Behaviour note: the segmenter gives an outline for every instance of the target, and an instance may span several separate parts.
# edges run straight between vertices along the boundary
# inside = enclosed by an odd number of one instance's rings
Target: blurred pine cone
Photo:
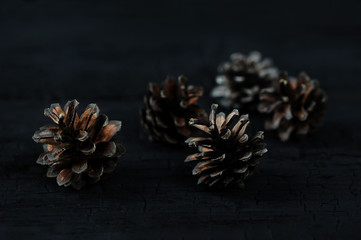
[[[266,58],[262,59],[260,52],[253,51],[247,56],[240,53],[235,53],[230,56],[230,62],[227,62],[220,65],[216,79],[217,86],[211,91],[211,97],[218,98],[221,105],[228,108],[231,107],[244,110],[242,111],[256,111],[258,102],[260,89],[270,86],[273,80],[277,79],[278,71],[273,65],[272,61]]]
[[[89,104],[83,114],[79,117],[77,113],[78,102],[74,100],[67,102],[63,110],[59,104],[51,104],[50,108],[44,109],[44,115],[50,118],[57,125],[47,125],[40,128],[33,136],[33,140],[38,143],[43,143],[44,152],[38,157],[37,164],[48,165],[47,177],[56,177],[59,186],[68,186],[72,185],[75,189],[80,189],[88,183],[96,183],[103,175],[103,173],[110,173],[115,169],[117,158],[124,154],[125,150],[121,143],[112,137],[121,129],[121,121],[108,121],[107,115],[99,115],[99,107],[95,104]]]
[[[288,77],[287,73],[280,73],[279,80],[274,82],[275,86],[268,88],[262,90],[260,96],[260,103],[258,107],[258,110],[263,113],[269,113],[272,117],[265,122],[265,128],[268,130],[278,129],[278,136],[283,141],[287,141],[292,133],[299,135],[305,135],[311,131],[315,130],[321,126],[323,122],[323,118],[327,107],[327,97],[324,91],[320,89],[318,81],[312,79],[304,72],[300,73],[298,79],[294,77]]]
[[[192,85],[188,85],[188,81],[186,77],[180,75],[177,82],[173,77],[168,76],[161,86],[155,83],[149,83],[149,88],[147,93],[144,97],[144,106],[141,110],[141,122],[147,134],[150,141],[162,142],[180,145],[189,137],[197,133],[198,132],[188,126],[188,122],[190,118],[204,119],[207,117],[206,112],[195,103],[199,97],[203,95],[203,89]]]
[[[192,147],[198,147],[199,153],[191,155],[186,158],[185,162],[191,162],[195,161],[199,163],[193,168],[193,175],[200,175],[198,184],[203,183],[210,186],[217,186],[221,187],[235,185],[242,187],[244,186],[244,181],[254,170],[263,156],[267,151],[264,140],[263,132],[259,132],[250,138],[245,134],[246,128],[249,122],[248,115],[243,115],[236,121],[234,121],[239,114],[237,109],[233,110],[227,117],[223,112],[216,114],[217,104],[212,104],[211,111],[209,118],[209,122],[196,119],[191,119],[190,124],[207,134],[203,137],[196,137],[190,138],[185,142]]]

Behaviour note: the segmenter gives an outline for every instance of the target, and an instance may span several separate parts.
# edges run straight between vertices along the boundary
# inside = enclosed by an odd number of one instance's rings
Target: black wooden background
[[[361,215],[361,113],[360,109],[361,45],[361,25],[359,1],[240,1],[138,1],[29,1],[0,1],[0,208],[0,239],[26,238],[31,239],[145,239],[350,239],[360,239]],[[311,77],[320,79],[322,88],[328,93],[330,106],[322,129],[316,134],[305,139],[282,143],[266,132],[269,152],[254,175],[246,183],[246,189],[238,191],[209,191],[196,184],[196,180],[190,173],[191,167],[182,162],[190,150],[173,149],[148,143],[139,122],[138,110],[142,104],[142,96],[149,81],[161,82],[167,74],[175,75],[184,74],[196,85],[204,85],[206,93],[200,104],[208,109],[212,102],[208,93],[214,85],[214,78],[218,64],[228,59],[229,54],[238,51],[246,53],[252,50],[259,50],[266,56],[272,57],[278,67],[287,70],[292,76],[305,69]],[[98,184],[78,192],[57,186],[54,180],[45,178],[46,169],[34,162],[43,149],[31,140],[33,132],[48,121],[43,115],[43,109],[54,102],[64,103],[75,98],[84,106],[95,101],[111,119],[123,120],[123,128],[119,135],[128,151],[120,160],[116,172]],[[251,129],[263,128],[251,117]]]

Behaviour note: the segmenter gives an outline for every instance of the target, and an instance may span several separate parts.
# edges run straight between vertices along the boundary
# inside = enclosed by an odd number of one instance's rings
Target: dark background
[[[0,185],[0,239],[19,237],[31,239],[125,239],[130,238],[173,239],[220,239],[359,239],[361,223],[361,113],[360,109],[361,43],[360,1],[193,1],[189,0],[177,1],[14,1],[0,1]],[[214,78],[218,64],[228,59],[229,54],[239,51],[245,53],[258,49],[265,56],[272,57],[276,65],[294,75],[304,69],[311,77],[319,79],[329,98],[329,108],[324,125],[319,132],[304,139],[281,144],[277,139],[266,133],[269,152],[254,175],[246,181],[246,189],[239,191],[211,192],[196,184],[196,178],[190,175],[191,167],[182,163],[189,150],[178,150],[152,144],[147,141],[139,122],[138,110],[142,104],[142,97],[149,81],[161,82],[167,74],[175,75],[184,74],[196,85],[203,85],[207,94],[214,85]],[[78,192],[57,186],[54,180],[45,178],[46,169],[36,164],[35,160],[42,150],[31,138],[33,132],[48,121],[43,115],[43,109],[55,101],[64,104],[72,98],[78,99],[83,107],[93,101],[112,119],[123,120],[123,128],[119,135],[128,151],[119,162],[116,172],[97,184]],[[206,93],[200,104],[208,109],[212,101]],[[263,128],[251,122],[250,129]]]

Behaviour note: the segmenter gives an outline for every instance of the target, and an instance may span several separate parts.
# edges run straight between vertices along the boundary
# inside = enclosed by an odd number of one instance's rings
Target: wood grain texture
[[[356,1],[329,4],[305,2],[290,6],[286,3],[250,2],[238,5],[236,1],[216,2],[180,1],[176,3],[123,2],[69,1],[53,4],[48,1],[10,1],[1,3],[0,30],[0,124],[0,239],[57,239],[218,239],[226,237],[232,239],[356,239],[361,237],[361,112],[359,106],[361,100],[359,79],[361,75],[361,24]],[[322,87],[329,95],[329,108],[322,130],[307,138],[283,143],[266,131],[265,137],[269,151],[253,176],[246,181],[246,189],[239,191],[212,192],[196,184],[197,179],[191,175],[191,165],[182,163],[191,150],[174,149],[152,144],[147,141],[139,122],[139,109],[142,104],[142,96],[149,81],[161,82],[168,74],[176,75],[185,74],[195,85],[204,85],[207,94],[214,85],[214,76],[219,62],[227,60],[229,54],[235,51],[247,52],[255,49],[274,59],[276,65],[294,75],[304,69],[313,78],[319,79]],[[63,103],[77,97],[83,110],[90,102],[96,102],[104,113],[112,120],[122,120],[122,128],[118,134],[128,152],[120,159],[116,171],[100,182],[79,192],[57,186],[55,180],[46,178],[46,169],[34,162],[43,149],[30,139],[34,131],[49,121],[43,115],[43,109],[55,102]],[[263,128],[259,117],[251,116],[250,130],[257,131]],[[200,102],[207,111],[212,101],[206,93]]]

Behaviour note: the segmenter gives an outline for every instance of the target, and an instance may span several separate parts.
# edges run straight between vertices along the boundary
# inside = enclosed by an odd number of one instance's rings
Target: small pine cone
[[[295,135],[305,135],[311,131],[315,130],[321,126],[323,122],[323,117],[327,107],[327,97],[324,91],[320,89],[318,81],[312,79],[304,72],[300,73],[298,79],[294,77],[288,77],[286,72],[280,74],[279,80],[274,82],[275,86],[268,88],[262,90],[260,96],[260,103],[257,109],[262,113],[268,113],[272,117],[265,122],[265,130],[278,130],[278,136],[283,141],[287,141],[293,132]]]
[[[254,170],[259,163],[262,157],[267,151],[264,140],[263,132],[259,132],[249,139],[245,131],[249,122],[248,115],[243,115],[236,121],[234,121],[239,114],[237,109],[233,110],[227,117],[223,112],[216,114],[217,104],[212,104],[211,111],[209,118],[209,122],[196,119],[191,119],[190,124],[204,132],[207,136],[190,138],[185,142],[191,147],[198,147],[199,153],[191,155],[186,158],[185,162],[190,162],[197,161],[198,163],[193,170],[193,175],[200,175],[198,184],[203,183],[209,186],[215,186],[222,187],[236,185],[240,187],[244,187],[244,181]]]
[[[169,75],[160,87],[157,83],[149,83],[149,88],[147,93],[144,97],[144,106],[141,110],[141,122],[147,134],[150,141],[161,142],[172,144],[183,145],[185,140],[190,136],[194,136],[197,132],[187,124],[191,118],[204,119],[208,116],[203,109],[199,107],[196,103],[199,97],[203,95],[203,89],[192,85],[188,85],[187,77],[179,76],[177,86],[177,81]]]
[[[218,98],[221,105],[228,108],[232,107],[235,108],[250,111],[255,111],[258,103],[260,89],[271,86],[273,80],[277,79],[278,71],[273,65],[272,61],[266,58],[262,59],[260,52],[252,52],[247,56],[243,55],[240,53],[235,53],[230,56],[231,61],[221,64],[218,70],[218,74],[216,78],[216,82],[218,85],[211,91],[211,97]]]
[[[79,117],[77,113],[78,102],[74,100],[67,102],[63,110],[59,104],[51,104],[50,108],[44,109],[44,115],[50,118],[57,125],[47,125],[42,127],[34,134],[33,139],[35,142],[43,144],[44,153],[40,155],[37,161],[38,164],[48,166],[47,177],[56,177],[58,185],[67,187],[71,185],[78,190],[85,186],[88,183],[94,183],[100,180],[104,173],[110,173],[115,169],[118,158],[126,151],[119,140],[114,140],[113,137],[121,128],[121,121],[108,121],[108,117],[105,114],[99,115],[99,107],[95,104],[89,104],[83,114]]]

